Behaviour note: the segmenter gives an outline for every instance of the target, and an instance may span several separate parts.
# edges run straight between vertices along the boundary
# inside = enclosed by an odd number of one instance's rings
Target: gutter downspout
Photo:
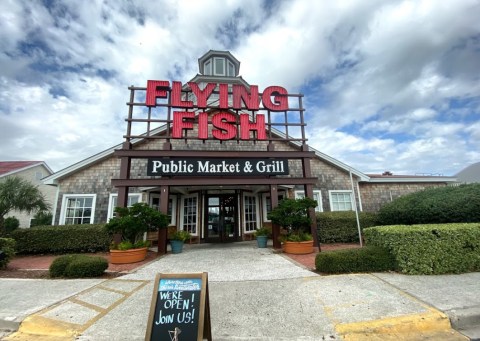
[[[360,224],[356,198],[355,193],[353,179],[352,175],[351,168],[349,168],[349,172],[351,185],[353,198],[355,210],[357,224],[360,246],[363,247],[363,244],[361,230]]]

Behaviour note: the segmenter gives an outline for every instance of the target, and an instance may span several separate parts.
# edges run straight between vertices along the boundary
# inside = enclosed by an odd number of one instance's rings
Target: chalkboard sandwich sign
[[[160,340],[175,341],[212,340],[211,333],[209,301],[208,290],[208,277],[206,272],[202,273],[172,274],[157,274],[155,280],[150,310],[145,339],[147,341]]]

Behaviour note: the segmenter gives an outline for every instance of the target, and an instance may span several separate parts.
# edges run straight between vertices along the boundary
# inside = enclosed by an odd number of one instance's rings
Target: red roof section
[[[3,161],[1,162],[0,163],[0,175],[6,174],[12,172],[19,170],[35,164],[42,163],[42,161]]]

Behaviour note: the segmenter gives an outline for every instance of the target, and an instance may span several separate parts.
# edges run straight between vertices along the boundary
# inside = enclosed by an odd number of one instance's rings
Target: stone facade
[[[411,183],[399,182],[397,183],[361,183],[360,188],[363,211],[376,212],[385,204],[388,203],[401,196],[429,188],[436,187],[446,186],[446,183],[421,183],[423,182]]]

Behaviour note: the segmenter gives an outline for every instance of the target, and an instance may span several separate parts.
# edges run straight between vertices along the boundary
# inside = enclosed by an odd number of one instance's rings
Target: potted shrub
[[[257,246],[260,248],[265,248],[267,247],[267,243],[271,230],[265,227],[262,227],[258,229],[254,232],[257,242]]]
[[[185,241],[191,238],[191,234],[187,231],[183,230],[179,230],[171,234],[170,239],[169,237],[172,251],[173,254],[181,253],[183,250],[183,246]]]
[[[310,230],[311,220],[308,214],[309,209],[317,207],[317,202],[310,198],[306,197],[301,199],[284,199],[279,202],[278,206],[271,211],[268,216],[272,223],[280,225],[287,233],[282,237],[283,248],[284,252],[298,254],[305,254],[313,252],[313,239]]]
[[[158,230],[160,228],[166,228],[168,224],[168,216],[152,208],[145,203],[137,203],[130,207],[117,207],[115,210],[117,216],[111,219],[105,226],[107,230],[110,234],[120,234],[122,239],[120,243],[112,243],[110,251],[110,262],[114,264],[120,264],[136,262],[144,260],[148,251],[149,242],[143,239],[145,232]]]

